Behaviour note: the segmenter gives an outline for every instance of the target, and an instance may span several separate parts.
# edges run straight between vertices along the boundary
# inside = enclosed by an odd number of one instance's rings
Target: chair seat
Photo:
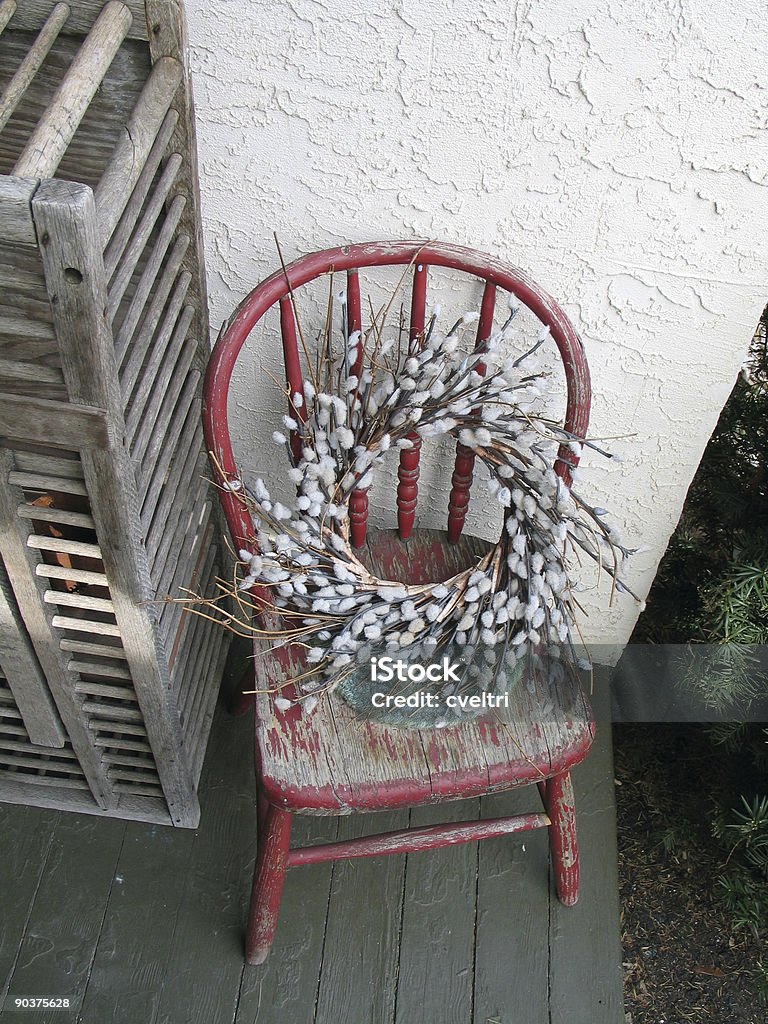
[[[556,686],[546,681],[532,684],[523,679],[510,691],[509,706],[491,710],[482,717],[439,729],[406,729],[365,720],[334,693],[321,699],[313,715],[302,714],[297,707],[281,713],[274,705],[274,692],[256,694],[256,750],[264,794],[270,803],[299,813],[340,814],[466,798],[542,781],[567,770],[586,756],[594,735],[594,723],[589,703],[578,683],[570,679]],[[469,536],[450,546],[441,531],[416,530],[407,541],[400,541],[396,531],[369,530],[367,544],[358,554],[359,559],[382,578],[413,583],[440,582],[474,563],[491,545]],[[302,649],[262,647],[255,641],[256,688],[265,692],[303,668]]]

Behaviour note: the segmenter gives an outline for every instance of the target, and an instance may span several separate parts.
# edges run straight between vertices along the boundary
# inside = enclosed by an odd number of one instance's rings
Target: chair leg
[[[555,878],[556,890],[560,901],[568,907],[577,903],[579,891],[579,862],[575,815],[575,803],[570,771],[548,780],[544,797],[545,806],[551,821],[549,832],[550,849]]]
[[[275,933],[286,870],[291,828],[291,813],[270,805],[265,817],[263,833],[259,835],[258,848],[250,905],[246,939],[246,959],[249,964],[258,965],[266,960]]]

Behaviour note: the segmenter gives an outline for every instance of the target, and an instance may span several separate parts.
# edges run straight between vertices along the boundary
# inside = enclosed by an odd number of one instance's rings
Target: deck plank
[[[618,873],[612,744],[608,712],[609,691],[606,674],[598,673],[593,701],[598,722],[597,736],[589,757],[573,771],[581,867],[580,899],[575,907],[564,908],[552,894],[550,906],[550,1011],[552,1024],[624,1024],[619,916]]]
[[[125,839],[116,870],[115,884],[112,889],[88,987],[82,1008],[82,1021],[103,1024],[131,1024],[154,1021],[168,968],[168,960],[175,926],[184,896],[194,837],[192,832],[165,826],[130,822],[127,827]]]
[[[317,1004],[316,1024],[390,1024],[394,1020],[405,866],[405,857],[394,855],[335,862],[333,866],[325,947]],[[408,811],[399,811],[355,816],[342,819],[339,829],[339,840],[377,832],[400,829],[408,826]]]
[[[472,1018],[476,902],[477,898],[478,844],[470,843],[407,856],[396,1014],[396,1024],[465,1024]],[[411,826],[419,826],[443,822],[476,820],[479,815],[479,801],[475,799],[430,807],[415,808],[411,814]]]
[[[241,988],[236,1024],[252,1024],[263,1019],[259,1014],[263,1008],[274,1018],[294,1024],[313,1024],[316,1000],[323,957],[332,870],[331,862],[291,868],[287,873],[276,935],[271,952],[265,964],[257,967],[246,967]],[[324,817],[295,816],[292,829],[291,846],[301,846],[334,841],[338,834],[338,819]]]
[[[79,1008],[85,992],[126,828],[126,821],[75,814],[62,814],[56,823],[40,886],[37,891],[26,931],[20,947],[19,957],[10,982],[9,995],[47,995],[69,997],[73,1007]],[[35,1024],[60,1024],[73,1019],[73,1013],[51,1011],[34,1014]]]
[[[541,829],[534,832],[488,840],[480,846],[475,976],[474,1024],[485,1024],[489,1020],[512,1024],[550,1024],[548,1001],[548,968],[549,876],[547,831]],[[481,800],[481,818],[511,815],[540,809],[538,793],[531,786]]]
[[[21,947],[37,892],[42,880],[54,831],[61,812],[45,811],[31,807],[1,806],[0,811],[0,862],[5,883],[2,887],[2,913],[0,917],[0,994],[5,994]]]
[[[185,889],[173,935],[158,1010],[152,1024],[178,1024],[182,1021],[204,1021],[208,1024],[230,1024],[234,1021],[243,970],[243,931],[248,889],[247,868],[256,844],[256,818],[252,747],[253,726],[250,715],[234,719],[219,708],[217,726],[212,734],[200,789],[202,824],[195,832],[192,854],[188,863]]]

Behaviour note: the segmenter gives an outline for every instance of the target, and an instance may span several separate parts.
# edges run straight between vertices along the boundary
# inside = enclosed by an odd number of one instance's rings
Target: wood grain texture
[[[196,833],[131,822],[126,829],[125,838],[116,867],[116,883],[111,889],[93,963],[92,971],[81,1012],[83,1021],[101,1024],[133,1024],[153,1021],[160,1002],[162,983],[168,969],[177,915],[187,889],[190,862],[196,840]],[[148,911],[151,915],[151,927],[147,927]]]
[[[4,91],[0,100],[0,132],[4,128],[46,57],[68,17],[70,9],[66,3],[57,3]]]
[[[182,160],[179,154],[173,154],[169,159],[147,205],[141,210],[141,218],[136,229],[122,245],[123,221],[118,227],[118,236],[114,240],[121,248],[119,261],[113,255],[113,248],[111,242],[105,254],[105,258],[109,256],[114,272],[105,264],[105,270],[110,277],[108,315],[111,320],[115,317],[149,238],[162,211],[169,191]],[[132,207],[125,212],[132,218],[134,211]],[[145,196],[140,200],[143,205]]]
[[[31,743],[44,747],[63,748],[65,736],[59,715],[50,693],[45,677],[28,636],[3,565],[0,559],[0,667],[15,700]]]
[[[209,351],[208,297],[204,263],[204,248],[200,207],[200,191],[193,91],[188,64],[188,42],[186,22],[182,0],[145,0],[150,50],[153,62],[168,56],[179,62],[183,73],[183,87],[176,92],[173,105],[179,116],[171,143],[171,152],[184,153],[184,165],[174,187],[176,193],[187,198],[180,229],[191,239],[184,260],[184,267],[192,276],[191,294],[195,297],[196,314],[192,329],[198,348],[199,369],[204,369]]]
[[[289,871],[285,882],[277,931],[270,956],[262,967],[245,969],[240,990],[236,1024],[253,1024],[254,1020],[261,1020],[265,1012],[274,1013],[275,1019],[296,1024],[315,1024],[315,1004],[321,970],[327,924],[332,865],[328,863],[304,867],[299,871]],[[294,844],[301,846],[326,841],[334,841],[338,835],[338,821],[334,819],[314,819],[294,815],[292,834]]]
[[[103,9],[39,123],[30,136],[14,168],[14,175],[31,178],[49,178],[53,176],[93,97],[107,71],[131,24],[132,16],[128,8],[117,0],[110,0]]]
[[[143,545],[133,473],[127,451],[119,444],[106,451],[90,450],[82,453],[84,475],[90,495],[99,496],[92,510],[98,536],[111,539],[102,552],[105,573],[109,579],[117,623],[172,818],[179,825],[196,824],[200,812],[184,751],[184,741],[177,710],[170,700],[165,652],[157,634],[148,583],[149,570]],[[49,293],[56,297],[55,310],[56,327],[62,350],[62,363],[71,400],[104,408],[113,424],[123,423],[112,337],[104,316],[106,293],[93,194],[87,187],[52,181],[42,183],[33,204],[36,223],[43,245],[43,261]]]
[[[9,986],[9,996],[41,992],[68,997],[78,1006],[85,991],[109,893],[115,881],[115,870],[126,827],[125,822],[102,820],[74,814],[61,816],[56,824],[42,877]],[[53,1024],[62,1017],[54,1010],[37,1014],[40,1024]],[[88,852],[87,860],[82,853],[86,848]]]
[[[400,937],[404,893],[405,857],[386,857],[381,859],[336,862],[333,866],[323,964],[318,992],[316,1017],[318,1021],[339,1021],[345,1024],[380,1024],[393,1019],[397,986]],[[347,839],[374,832],[399,829],[408,826],[409,811],[402,810],[341,819],[338,839]]]
[[[0,394],[0,437],[39,443],[59,448],[67,449],[95,447],[106,448],[110,442],[109,424],[104,410],[70,403],[39,398],[9,394]]]
[[[17,7],[16,0],[3,0],[0,4],[0,34],[4,30],[10,20],[16,11]]]
[[[38,184],[37,180],[18,177],[0,176],[0,237],[6,243],[24,243],[30,245],[36,244],[36,236],[31,211],[31,201]]]
[[[104,6],[104,0],[77,0],[71,4],[71,12],[66,24],[65,33],[84,36],[93,26]],[[13,30],[38,31],[55,5],[54,0],[24,0],[16,14],[13,24]],[[128,38],[146,41],[148,33],[143,0],[124,0],[125,6],[131,11],[132,20],[127,32]]]
[[[30,913],[44,874],[52,837],[60,815],[56,812],[41,812],[38,808],[0,806],[0,860],[5,878],[13,879],[13,884],[4,886],[2,927],[0,927],[0,993],[5,993],[27,928]]]
[[[155,63],[133,111],[121,131],[112,156],[95,191],[102,247],[106,246],[121,216],[144,167],[182,77],[181,65],[172,58],[162,58]]]
[[[473,1024],[485,1024],[490,1019],[498,1019],[507,1024],[550,1024],[548,1000],[549,944],[549,911],[550,891],[548,879],[548,845],[546,832],[542,830],[517,837],[491,840],[480,845],[477,905]],[[481,800],[481,817],[520,813],[541,806],[534,786]],[[579,1018],[565,1017],[556,1024],[569,1024]]]
[[[609,671],[601,670],[596,673],[594,704],[600,726],[590,757],[573,771],[581,868],[580,897],[576,907],[564,907],[556,898],[551,898],[549,928],[550,971],[549,982],[551,1019],[553,1023],[576,1021],[600,1021],[606,1024],[623,1024],[624,1018],[621,965],[615,802],[610,717]]]
[[[232,1021],[235,1017],[238,990],[243,973],[243,933],[253,855],[255,851],[256,820],[251,752],[252,733],[248,721],[226,719],[214,730],[200,786],[202,828],[197,836],[185,878],[185,888],[169,949],[168,969],[162,984],[155,1024],[176,1024],[183,1020]]]
[[[411,855],[407,856],[395,1024],[409,1024],[416,1019],[422,1024],[466,1024],[471,1020],[478,860],[480,846],[471,844],[460,847],[437,850],[425,856]],[[479,815],[479,801],[454,802],[451,806],[415,808],[411,813],[411,826],[416,827],[446,821],[472,820]]]

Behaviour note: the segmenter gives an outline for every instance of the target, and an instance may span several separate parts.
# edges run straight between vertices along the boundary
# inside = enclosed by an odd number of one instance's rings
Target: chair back
[[[246,508],[237,495],[238,471],[232,448],[227,415],[228,397],[234,366],[252,330],[272,306],[279,304],[285,373],[289,396],[304,390],[295,312],[296,294],[301,287],[327,274],[346,274],[346,325],[349,335],[362,329],[360,270],[377,267],[413,266],[409,328],[411,341],[425,331],[427,283],[430,267],[450,268],[484,281],[475,347],[481,348],[491,335],[498,290],[510,293],[549,329],[563,363],[567,394],[564,429],[576,438],[585,438],[588,425],[591,395],[588,366],[580,338],[562,308],[522,270],[485,254],[456,245],[415,241],[357,243],[309,254],[278,270],[256,287],[240,304],[214,348],[205,379],[203,415],[206,442],[214,461],[223,507],[236,548],[254,549],[254,528]],[[417,503],[421,438],[414,432],[411,447],[400,451],[397,496],[399,536],[405,540],[413,529]],[[472,450],[457,442],[448,511],[448,541],[458,542],[467,512],[475,456]],[[364,544],[369,503],[365,490],[352,491],[349,508],[352,543],[358,547]],[[568,485],[579,457],[565,442],[559,449],[556,471]],[[361,343],[352,373],[359,377],[364,351]],[[306,415],[305,408],[297,410],[291,405],[289,415]]]

